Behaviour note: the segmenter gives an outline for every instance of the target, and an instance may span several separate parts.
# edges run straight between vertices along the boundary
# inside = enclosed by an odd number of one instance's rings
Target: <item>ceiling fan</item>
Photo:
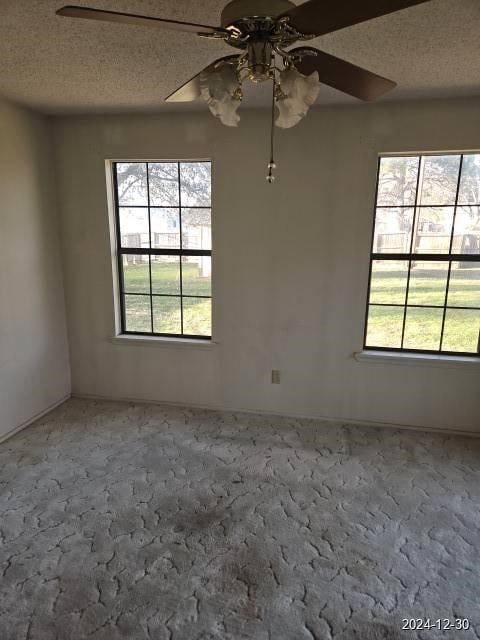
[[[201,97],[206,100],[212,113],[228,126],[237,126],[239,119],[237,111],[242,99],[242,83],[247,79],[257,83],[272,80],[272,153],[267,180],[273,182],[273,136],[274,124],[285,129],[293,126],[303,118],[317,98],[321,82],[364,101],[375,100],[395,87],[396,83],[308,45],[287,49],[298,42],[303,42],[331,32],[429,1],[425,0],[310,0],[298,6],[289,0],[232,0],[222,10],[220,27],[77,6],[66,6],[55,12],[61,16],[144,26],[154,26],[166,29],[189,32],[205,38],[221,39],[239,52],[216,60],[164,99],[168,102],[189,102]]]

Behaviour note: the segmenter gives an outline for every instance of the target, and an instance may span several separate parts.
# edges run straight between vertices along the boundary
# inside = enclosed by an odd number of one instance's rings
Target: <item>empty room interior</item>
[[[480,6],[479,0],[186,0],[81,0],[73,7],[60,0],[1,0],[0,13],[0,640],[476,640],[480,639]]]

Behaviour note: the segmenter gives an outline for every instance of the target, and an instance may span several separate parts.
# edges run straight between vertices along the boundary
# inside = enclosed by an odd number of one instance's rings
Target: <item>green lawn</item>
[[[179,262],[161,261],[163,262],[152,261],[153,325],[153,332],[181,334],[180,268]],[[199,267],[196,263],[182,262],[182,283],[184,296],[193,296],[183,298],[183,334],[211,336],[211,299],[203,299],[195,296],[211,296],[211,278],[201,276]],[[127,331],[151,332],[151,312],[149,295],[134,295],[139,293],[150,294],[148,263],[139,265],[124,265],[124,279],[126,326]]]
[[[416,264],[411,273],[408,301],[409,305],[422,305],[427,308],[408,307],[403,348],[438,350],[440,345],[440,339],[443,316],[443,310],[430,307],[427,305],[443,305],[445,299],[448,268],[448,263],[424,264]],[[404,312],[403,307],[385,306],[374,306],[380,304],[388,305],[404,304],[408,269],[408,264],[403,262],[393,262],[387,265],[377,262],[373,267],[370,299],[367,346],[400,347]],[[478,343],[480,328],[480,311],[471,307],[480,307],[480,268],[470,266],[464,262],[461,269],[454,262],[450,281],[442,349],[450,351],[476,352]],[[470,307],[467,309],[455,309],[455,307]]]
[[[152,261],[152,294],[180,295],[180,262],[163,261]],[[211,296],[211,281],[209,277],[201,277],[198,264],[190,262],[182,262],[183,294],[188,295]],[[137,265],[124,265],[123,275],[124,279],[124,289],[126,293],[149,293],[149,267],[147,263]]]
[[[408,303],[412,305],[422,305],[427,308],[407,308],[404,342],[404,348],[439,350],[443,311],[427,305],[444,305],[448,267],[447,263],[421,264],[415,265],[411,274]],[[404,305],[408,264],[400,262],[375,263],[372,273],[367,341],[367,346],[400,347],[404,312],[403,307],[375,305]],[[480,311],[471,307],[480,307],[480,268],[460,268],[454,263],[450,283],[442,349],[451,351],[476,352],[480,328]],[[154,332],[180,334],[181,330],[180,270],[179,263],[165,261],[152,263],[153,325]],[[201,277],[198,264],[184,262],[182,266],[183,284],[183,293],[192,297],[183,299],[184,333],[195,335],[211,335],[211,301],[196,297],[211,294],[211,278]],[[151,332],[150,296],[134,295],[150,292],[148,264],[124,266],[125,300],[127,330],[145,332]],[[470,307],[465,310],[454,307]]]

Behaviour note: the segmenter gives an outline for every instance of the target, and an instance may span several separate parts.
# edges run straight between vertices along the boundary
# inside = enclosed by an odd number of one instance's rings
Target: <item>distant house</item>
[[[151,216],[151,228],[152,248],[165,249],[163,248],[180,248],[180,226],[178,218],[175,214],[161,210],[159,216],[154,209]],[[121,232],[122,246],[130,248],[149,248],[149,238],[148,221],[144,215],[131,209],[121,220]],[[186,249],[198,250],[211,248],[211,227],[206,225],[194,225],[190,224],[182,227],[181,235],[182,247]],[[184,261],[194,263],[199,266],[199,277],[209,277],[211,273],[211,257],[193,256],[191,257],[184,257]],[[148,264],[148,256],[138,255],[124,255],[125,264]],[[175,261],[177,257],[152,256],[152,260],[168,260]]]
[[[434,211],[421,214],[416,225],[414,241],[414,251],[421,253],[441,253],[449,249],[451,236],[451,227],[453,220],[453,207],[447,214]],[[374,252],[380,253],[391,252],[406,253],[410,251],[411,236],[409,231],[402,229],[402,221],[387,208],[377,217],[374,244]],[[459,207],[455,216],[455,226],[452,247],[452,253],[480,253],[480,226],[472,224],[472,219],[469,214]]]

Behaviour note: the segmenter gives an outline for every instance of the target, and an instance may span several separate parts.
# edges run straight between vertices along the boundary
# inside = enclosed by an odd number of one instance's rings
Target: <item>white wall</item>
[[[70,382],[58,223],[56,216],[55,190],[50,129],[44,118],[0,101],[0,386],[0,437],[27,422],[69,394]]]
[[[316,109],[296,129],[278,133],[278,181],[271,187],[265,180],[268,151],[268,114],[265,110],[244,112],[239,130],[226,129],[207,113],[128,116],[67,117],[56,121],[55,134],[63,230],[63,246],[74,393],[111,397],[169,401],[217,407],[251,409],[299,415],[374,421],[450,429],[480,430],[479,367],[448,368],[359,363],[352,356],[362,345],[377,162],[378,152],[480,148],[480,100],[470,100]],[[114,310],[104,165],[105,158],[206,158],[214,158],[213,208],[214,240],[214,345],[205,349],[119,345],[109,341],[114,332]],[[282,370],[282,385],[270,385],[271,368]]]

